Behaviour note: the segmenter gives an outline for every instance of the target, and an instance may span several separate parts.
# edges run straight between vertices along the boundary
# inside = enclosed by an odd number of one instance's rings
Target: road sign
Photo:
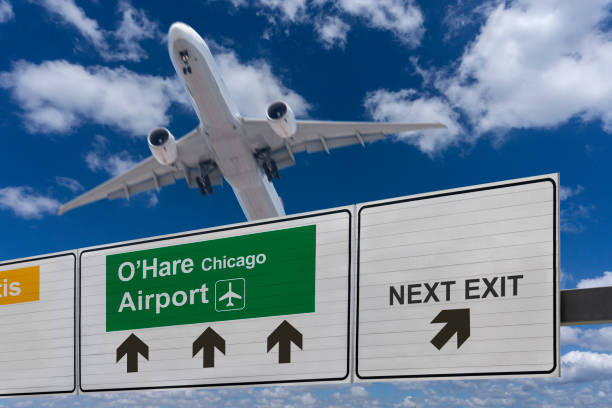
[[[87,249],[80,251],[81,280],[80,285],[80,387],[82,391],[125,390],[197,386],[244,385],[317,381],[349,381],[349,336],[351,211],[347,209],[326,212]]]
[[[0,263],[0,320],[3,326],[0,342],[0,395],[5,396],[62,393],[72,393],[75,389],[75,365],[74,361],[75,343],[75,296],[76,256],[72,253],[63,253]]]
[[[558,174],[427,194],[367,204],[358,206],[357,312],[356,337],[356,380],[381,380],[430,378],[559,375],[558,202]]]

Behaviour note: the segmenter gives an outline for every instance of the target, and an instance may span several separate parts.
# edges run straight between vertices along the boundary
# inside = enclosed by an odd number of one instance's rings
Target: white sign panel
[[[350,380],[350,322],[349,313],[351,278],[350,273],[351,210],[342,209],[293,217],[82,250],[80,254],[80,387],[83,392],[94,391],[308,382],[315,381],[341,382]]]
[[[516,376],[559,375],[558,174],[421,195],[362,205],[358,209],[358,242],[356,352],[356,378],[360,380]]]
[[[2,324],[2,333],[0,337],[0,396],[6,396],[63,393],[72,393],[75,389],[75,293],[76,257],[72,252],[0,263],[0,320]]]

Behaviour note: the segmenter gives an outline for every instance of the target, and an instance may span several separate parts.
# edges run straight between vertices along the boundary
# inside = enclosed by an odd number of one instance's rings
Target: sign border
[[[356,299],[355,346],[355,375],[361,380],[419,379],[438,379],[459,377],[519,376],[524,375],[534,375],[551,374],[557,369],[558,363],[559,346],[557,337],[558,325],[557,311],[558,307],[557,284],[558,239],[557,234],[557,207],[558,203],[557,186],[557,180],[550,177],[538,177],[528,180],[472,188],[468,188],[439,193],[433,193],[421,195],[417,197],[394,200],[363,205],[357,213],[357,240],[356,279]],[[434,374],[396,375],[375,375],[363,376],[359,374],[359,309],[360,255],[361,223],[361,213],[363,209],[401,203],[475,192],[536,183],[549,182],[553,185],[553,284],[553,365],[550,370],[538,371],[519,371],[497,372]]]
[[[0,262],[0,267],[27,262],[32,262],[54,258],[57,258],[71,255],[74,261],[73,274],[73,340],[73,384],[72,389],[68,390],[57,391],[25,392],[0,394],[0,397],[23,396],[49,395],[60,394],[74,394],[76,390],[77,376],[77,363],[76,359],[77,343],[77,326],[76,321],[78,305],[77,304],[77,284],[76,280],[77,276],[77,256],[74,251],[49,255],[44,255],[3,262]]]
[[[346,213],[348,217],[348,262],[347,285],[348,300],[347,305],[347,336],[346,371],[344,375],[340,377],[314,378],[291,380],[265,381],[226,383],[202,384],[138,387],[83,389],[81,378],[81,343],[80,339],[81,319],[81,302],[78,303],[78,317],[79,337],[78,346],[79,390],[84,393],[97,392],[130,391],[172,389],[195,388],[209,388],[235,386],[253,386],[283,384],[294,384],[314,382],[335,382],[347,380],[350,374],[351,350],[351,275],[352,243],[352,212],[347,208],[339,209],[283,218],[219,228],[214,228],[203,231],[184,233],[168,236],[138,240],[123,244],[113,244],[79,251],[79,277],[78,298],[81,299],[81,258],[84,253],[134,245],[207,234],[226,231],[244,229],[251,227],[278,223],[327,215]]]

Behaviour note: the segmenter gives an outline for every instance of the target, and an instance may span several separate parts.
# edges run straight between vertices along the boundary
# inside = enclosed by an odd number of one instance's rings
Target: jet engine
[[[289,138],[295,134],[297,126],[294,114],[288,104],[282,101],[278,101],[269,105],[266,111],[266,116],[271,127],[276,134],[283,138]]]
[[[174,136],[165,128],[156,128],[150,132],[147,139],[149,147],[153,155],[158,162],[163,165],[172,165],[177,160],[178,154],[177,145]]]

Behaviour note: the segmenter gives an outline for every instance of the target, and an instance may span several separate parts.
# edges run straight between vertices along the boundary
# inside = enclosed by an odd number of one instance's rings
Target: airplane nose
[[[175,22],[170,26],[168,34],[168,42],[169,52],[172,57],[173,53],[173,45],[177,40],[181,39],[185,41],[194,45],[198,45],[206,55],[205,54],[205,58],[209,59],[212,59],[212,55],[208,58],[210,51],[206,43],[194,29],[190,26],[184,23],[180,22]]]
[[[179,22],[175,22],[170,26],[168,34],[169,42],[179,37],[184,37],[186,32],[190,31],[190,27],[187,25],[183,23]]]

